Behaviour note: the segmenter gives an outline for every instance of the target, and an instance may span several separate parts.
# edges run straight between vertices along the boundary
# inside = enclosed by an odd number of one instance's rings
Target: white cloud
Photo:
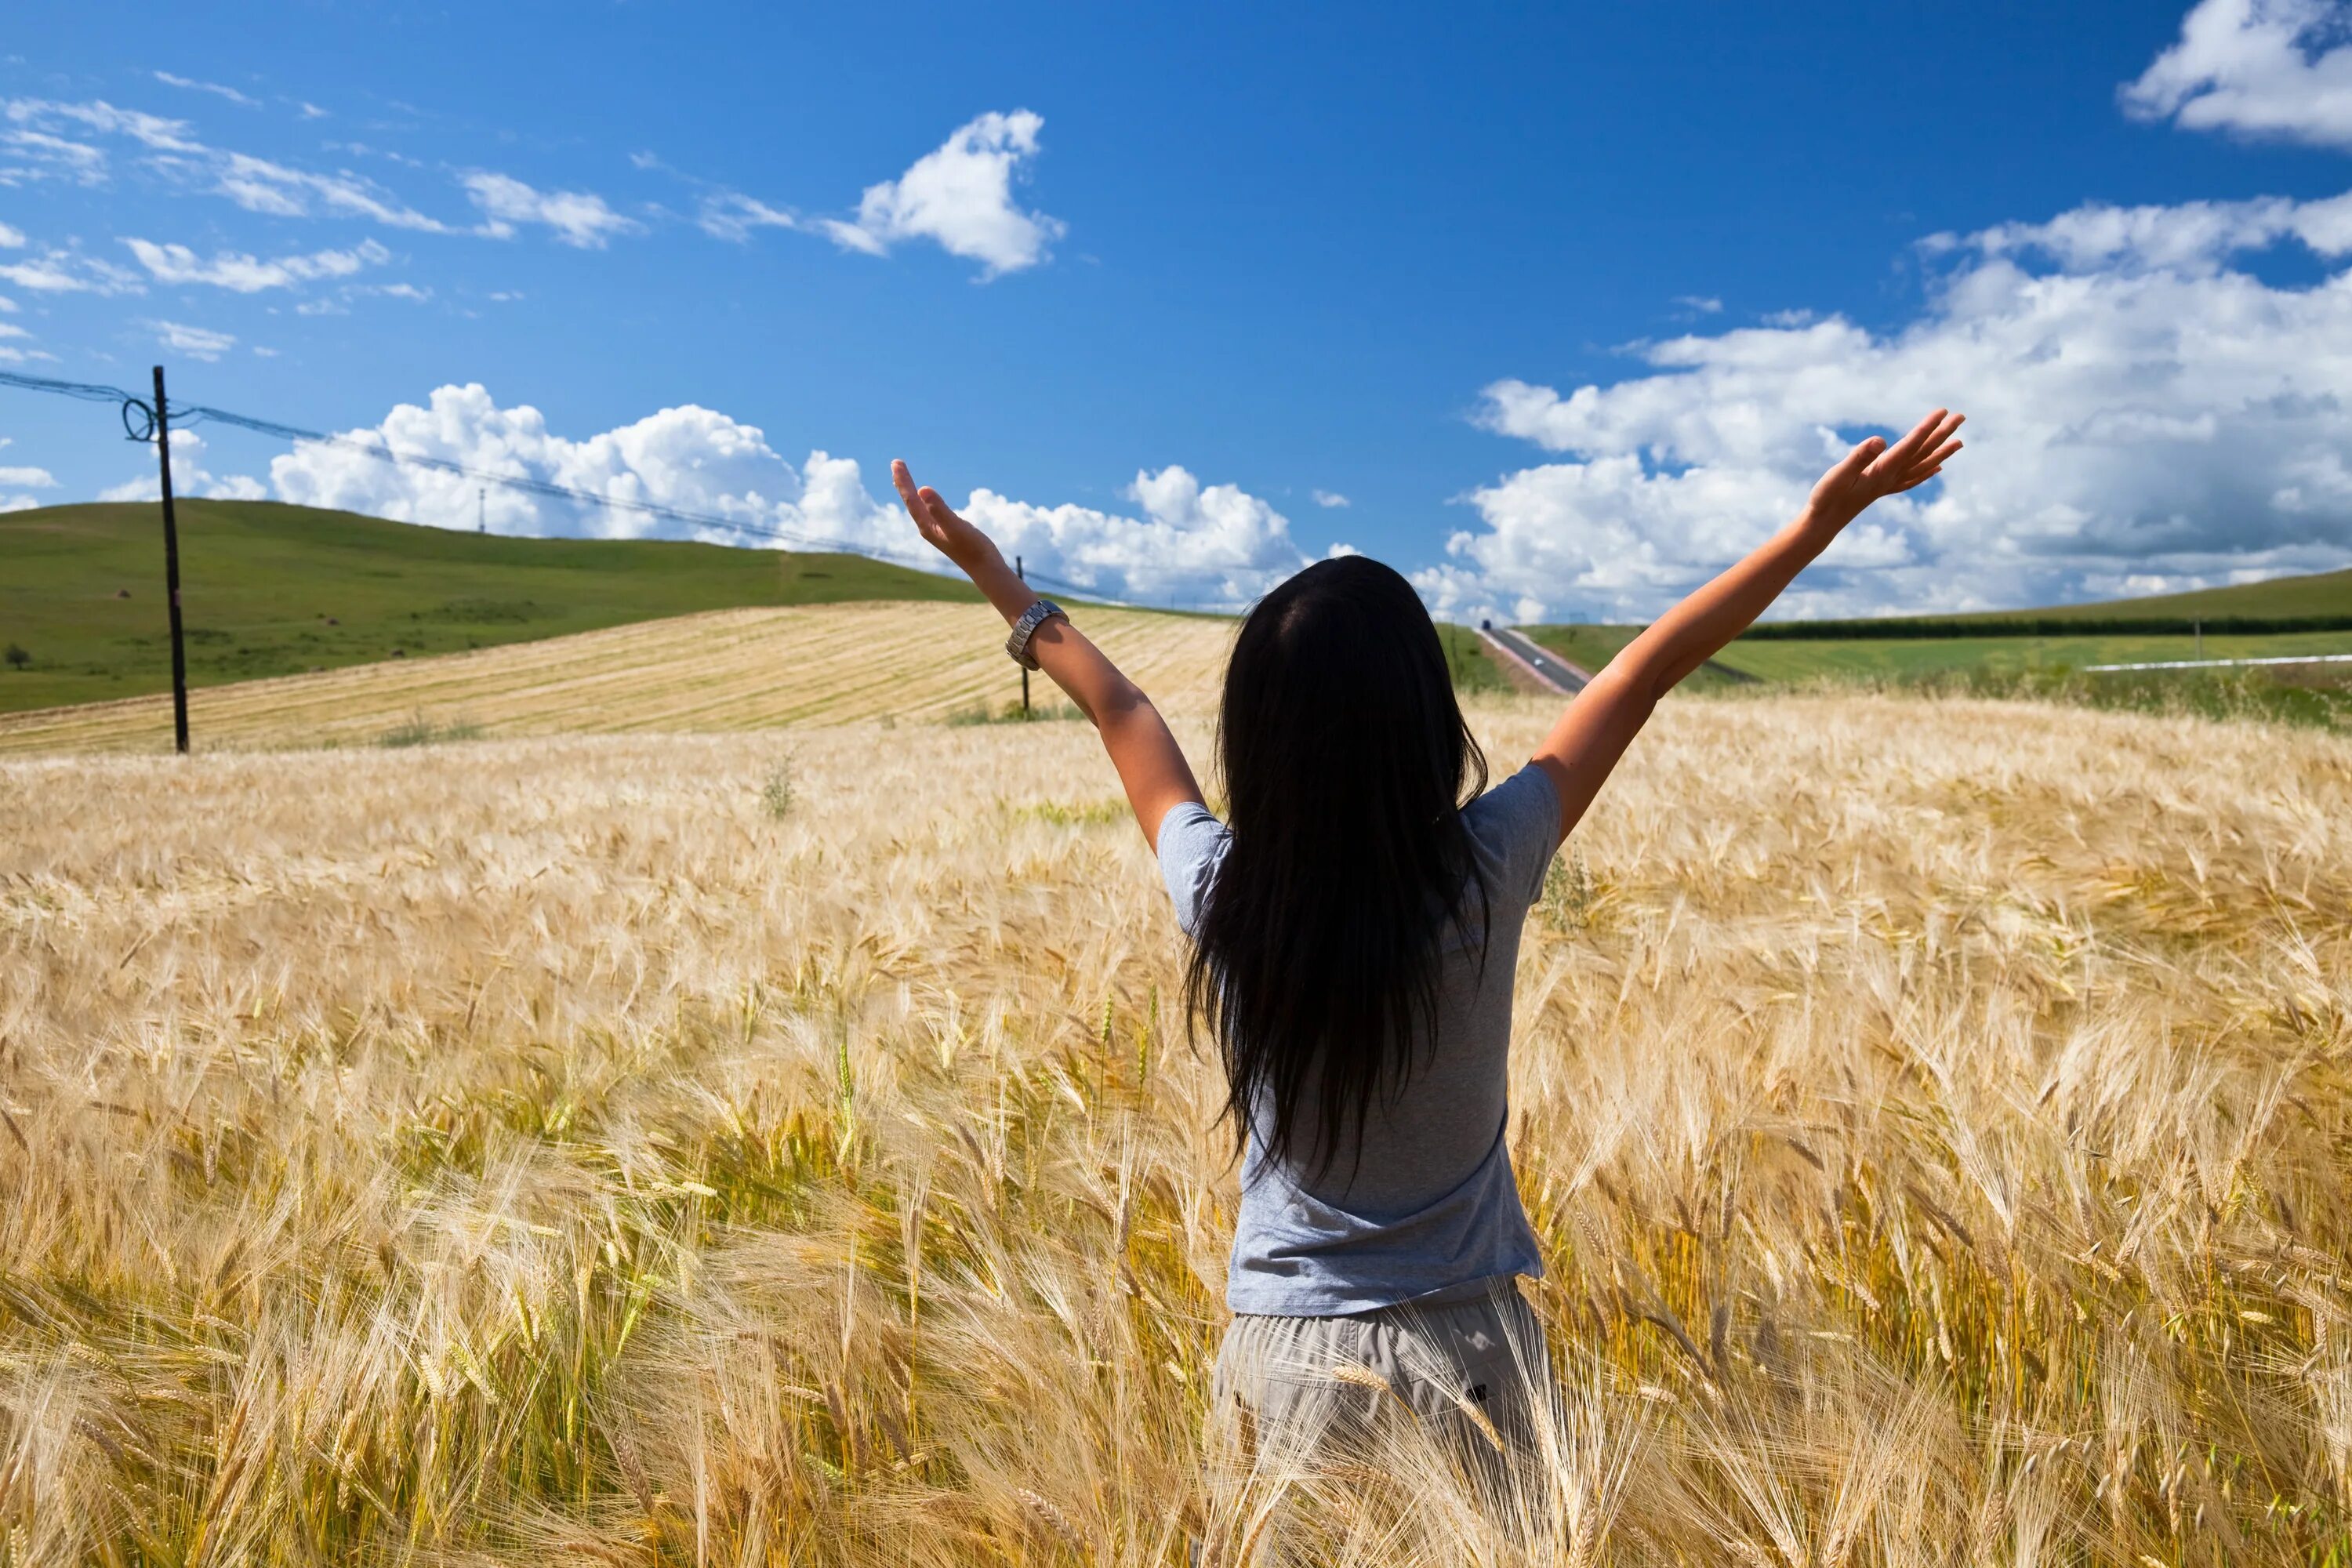
[[[0,266],[0,277],[29,290],[45,293],[86,292],[102,295],[144,292],[137,276],[113,264],[73,251],[50,248],[36,258]]]
[[[1173,465],[1156,472],[1139,471],[1126,493],[1144,513],[1140,520],[1070,504],[1047,508],[1011,500],[985,489],[973,491],[962,511],[1010,553],[1024,553],[1032,567],[1102,594],[1150,602],[1245,604],[1308,563],[1289,535],[1287,520],[1268,503],[1231,485],[1202,486],[1188,469]]]
[[[2317,570],[2352,563],[2352,282],[2343,199],[2128,209],[2086,206],[2040,225],[2011,225],[1927,247],[1948,268],[1932,277],[1927,309],[1907,327],[1875,334],[1838,316],[1674,339],[1642,348],[1647,373],[1569,393],[1510,379],[1487,387],[1478,422],[1565,456],[1508,475],[1466,497],[1481,521],[1448,541],[1448,561],[1416,578],[1441,610],[1647,616],[1753,544],[1797,509],[1811,481],[1846,442],[1946,404],[1969,414],[1969,447],[1945,485],[1882,503],[1810,573],[1783,608],[1810,612],[2019,605],[2121,592],[2130,580]],[[2310,287],[2273,287],[2231,262],[2244,250],[2288,241],[2307,247],[2332,268]]]
[[[157,333],[159,342],[170,349],[201,361],[215,361],[235,345],[237,340],[231,334],[161,320],[150,320],[142,323]]]
[[[17,128],[0,132],[0,185],[13,186],[46,179],[66,179],[87,186],[104,182],[107,158],[100,148],[40,131]]]
[[[723,191],[706,195],[698,205],[698,226],[713,237],[737,243],[747,242],[753,229],[761,227],[796,228],[802,226],[796,216],[738,192]]]
[[[371,265],[380,265],[390,258],[390,252],[373,239],[345,250],[322,250],[308,256],[289,256],[265,261],[249,255],[221,252],[206,262],[186,246],[177,244],[155,244],[141,237],[123,241],[157,281],[168,284],[204,284],[247,294],[312,281],[350,276]]]
[[[251,108],[259,108],[258,101],[234,89],[222,85],[184,78],[162,70],[152,73],[157,81],[181,89],[199,91],[216,96],[241,106]]]
[[[35,99],[0,100],[0,120],[11,128],[0,132],[0,185],[47,178],[69,178],[85,184],[101,184],[107,176],[107,158],[102,149],[58,134],[68,131],[123,137],[147,150],[146,164],[167,178],[211,190],[247,210],[275,216],[305,216],[319,212],[362,217],[390,226],[423,232],[451,233],[450,226],[415,209],[363,176],[344,171],[322,174],[228,150],[213,148],[196,140],[189,122],[121,110],[101,100],[77,103]]]
[[[734,544],[835,542],[941,570],[893,498],[879,500],[866,489],[858,462],[814,449],[797,466],[774,450],[761,431],[707,407],[668,407],[629,425],[577,440],[551,433],[538,409],[499,406],[480,384],[437,388],[424,405],[399,405],[378,425],[350,437],[485,472],[538,480],[723,520],[708,525],[488,486],[488,519],[494,531],[535,535],[696,538]],[[1185,468],[1139,473],[1129,493],[1142,513],[1138,519],[1076,506],[1037,507],[983,489],[972,491],[963,510],[1039,574],[1074,581],[1106,595],[1184,602],[1246,600],[1306,563],[1279,512],[1234,486],[1202,486]],[[480,481],[466,475],[383,460],[346,446],[310,443],[273,460],[270,480],[280,500],[461,529],[474,528]]]
[[[900,239],[929,238],[955,255],[982,262],[987,278],[1033,266],[1045,258],[1050,244],[1066,231],[1060,220],[1020,208],[1013,201],[1013,185],[1025,161],[1036,155],[1043,118],[1023,109],[1011,113],[987,112],[956,130],[941,146],[920,158],[898,180],[881,182],[865,190],[856,221],[824,220],[819,227],[842,246],[878,256]]]
[[[1673,302],[1685,310],[1705,314],[1720,313],[1724,308],[1722,299],[1713,296],[1684,295],[1675,297]]]
[[[15,467],[0,466],[0,486],[22,488],[55,488],[58,481],[47,469],[36,467]]]
[[[262,500],[268,497],[267,488],[250,475],[214,476],[204,466],[205,444],[199,433],[184,428],[171,431],[172,473],[174,496],[184,495],[232,500]],[[143,472],[130,480],[100,490],[97,500],[110,502],[153,500],[160,498],[161,488],[152,454],[147,454]]]
[[[1350,507],[1351,501],[1346,495],[1316,488],[1310,494],[1315,505],[1328,509],[1341,509]]]
[[[2336,0],[2202,0],[2185,16],[2179,39],[2119,92],[2126,112],[2147,120],[2170,119],[2183,127],[2352,148],[2352,9]]]
[[[450,226],[398,201],[373,182],[344,170],[328,175],[298,169],[244,153],[227,152],[217,160],[215,189],[248,211],[280,216],[308,216],[315,206],[328,212],[367,218],[388,226],[422,232],[448,233]]]
[[[541,192],[511,176],[477,170],[463,176],[460,182],[487,217],[481,231],[494,237],[511,237],[520,223],[549,226],[562,243],[583,248],[603,248],[612,236],[637,232],[643,226],[612,210],[600,195],[578,192]]]
[[[26,237],[22,231],[15,228],[5,223],[0,223],[0,248],[23,248],[26,243]]]
[[[15,124],[47,130],[60,121],[76,123],[100,133],[126,136],[154,151],[198,153],[205,150],[194,140],[188,121],[119,109],[103,100],[71,103],[35,99],[0,100],[0,117]]]

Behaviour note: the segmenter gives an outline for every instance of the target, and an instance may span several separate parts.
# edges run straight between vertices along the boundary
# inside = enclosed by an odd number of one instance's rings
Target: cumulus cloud
[[[486,214],[481,232],[499,238],[512,237],[519,225],[532,224],[549,226],[561,242],[583,248],[603,248],[612,236],[637,232],[643,226],[612,210],[600,195],[579,192],[542,192],[509,175],[476,170],[460,180],[473,201]]]
[[[172,474],[174,496],[185,495],[230,500],[262,500],[268,498],[268,489],[258,479],[247,475],[215,476],[205,466],[205,443],[198,433],[184,428],[171,431]],[[151,453],[142,474],[100,491],[98,499],[102,501],[133,501],[159,500],[161,488]]]
[[[1480,521],[1448,540],[1447,560],[1417,578],[1436,606],[1454,613],[1647,615],[1764,537],[1800,505],[1814,477],[1852,440],[1945,404],[1969,413],[1969,451],[1947,483],[1883,503],[1833,548],[1784,607],[1801,612],[1962,608],[2036,602],[2352,563],[2352,283],[2343,198],[2314,203],[2189,204],[2169,208],[2084,207],[2051,220],[1932,241],[1928,308],[1909,326],[1876,334],[1838,316],[1672,339],[1640,349],[1646,373],[1570,392],[1508,379],[1486,387],[1477,421],[1564,458],[1506,475],[1465,497]],[[2331,267],[2309,287],[2271,286],[2237,264],[2248,250],[2300,243]]]
[[[2183,127],[2337,147],[2352,146],[2352,11],[2337,0],[2202,0],[2185,16],[2179,39],[2119,93],[2126,111],[2145,120],[2170,120]]]
[[[689,405],[665,409],[625,426],[575,440],[554,433],[536,408],[499,405],[481,384],[439,387],[423,405],[399,405],[377,426],[346,433],[346,439],[485,471],[698,514],[710,521],[692,521],[488,485],[487,521],[493,531],[528,535],[693,538],[730,544],[845,545],[940,571],[942,564],[920,544],[895,499],[877,500],[855,460],[814,449],[797,466],[776,451],[761,430],[711,409]],[[1278,511],[1232,485],[1202,485],[1185,468],[1174,466],[1138,474],[1128,493],[1142,515],[1129,517],[1078,506],[1035,506],[985,489],[973,490],[962,510],[1036,572],[1110,596],[1189,603],[1246,600],[1306,563]],[[454,528],[474,528],[481,481],[463,474],[384,460],[344,444],[306,443],[271,463],[271,484],[280,500]]]
[[[30,488],[54,488],[58,482],[47,469],[36,467],[16,466],[0,466],[0,487]]]
[[[928,238],[955,255],[982,262],[987,279],[1033,266],[1045,258],[1049,246],[1066,231],[1060,220],[1019,207],[1013,197],[1013,183],[1038,151],[1042,117],[1022,110],[985,113],[957,129],[940,147],[919,159],[902,176],[866,188],[856,221],[822,220],[820,229],[844,247],[880,256],[895,242]]]
[[[1137,519],[1070,504],[1045,507],[1011,500],[985,488],[972,492],[963,512],[1010,553],[1019,552],[1031,563],[1087,589],[1147,602],[1245,604],[1308,563],[1290,536],[1287,520],[1265,501],[1232,485],[1203,485],[1181,465],[1139,472],[1125,494],[1143,513]]]
[[[22,248],[27,243],[24,233],[4,223],[0,223],[0,248]]]
[[[235,346],[237,339],[232,334],[162,320],[151,320],[141,323],[157,333],[157,341],[169,349],[205,362],[215,362]]]
[[[268,260],[224,250],[206,261],[184,244],[155,244],[140,237],[123,241],[156,281],[170,284],[203,284],[242,293],[252,293],[318,280],[348,277],[371,265],[379,265],[389,259],[390,252],[373,239],[344,250],[325,249],[307,256],[289,256]]]
[[[1317,506],[1328,509],[1343,509],[1351,506],[1350,499],[1343,494],[1316,488],[1311,493],[1311,498]]]

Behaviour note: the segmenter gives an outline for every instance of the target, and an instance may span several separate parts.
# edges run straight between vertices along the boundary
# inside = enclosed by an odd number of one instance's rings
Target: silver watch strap
[[[1068,618],[1066,613],[1051,600],[1040,597],[1014,623],[1005,646],[1008,656],[1024,668],[1032,670],[1038,668],[1038,661],[1027,646],[1035,630],[1047,620],[1058,617],[1066,623]]]

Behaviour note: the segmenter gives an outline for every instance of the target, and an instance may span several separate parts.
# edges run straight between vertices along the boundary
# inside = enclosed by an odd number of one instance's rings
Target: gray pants
[[[1236,1316],[1223,1340],[1213,1384],[1213,1420],[1221,1423],[1229,1459],[1246,1473],[1300,1472],[1329,1465],[1402,1459],[1419,1434],[1457,1458],[1482,1489],[1503,1484],[1510,1457],[1524,1453],[1554,1403],[1545,1335],[1513,1280],[1503,1280],[1481,1297],[1438,1306],[1402,1305],[1339,1317]]]

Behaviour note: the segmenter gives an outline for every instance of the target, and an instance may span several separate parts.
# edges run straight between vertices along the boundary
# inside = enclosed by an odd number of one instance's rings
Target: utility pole
[[[1030,690],[1029,671],[1025,665],[1021,668],[1022,701],[1022,712],[1024,719],[1030,715]],[[1016,552],[1016,577],[1022,577],[1025,584],[1023,557]]]
[[[2204,655],[2201,628],[2201,618],[2192,620],[2192,627],[2195,639],[2195,657],[2201,659]]]
[[[184,756],[189,750],[189,731],[178,550],[172,474],[170,467],[169,431],[163,366],[153,366],[154,428],[159,458],[169,621],[171,634],[175,750]]]
[[[487,534],[486,512],[486,487],[479,487],[478,490],[478,533]]]

